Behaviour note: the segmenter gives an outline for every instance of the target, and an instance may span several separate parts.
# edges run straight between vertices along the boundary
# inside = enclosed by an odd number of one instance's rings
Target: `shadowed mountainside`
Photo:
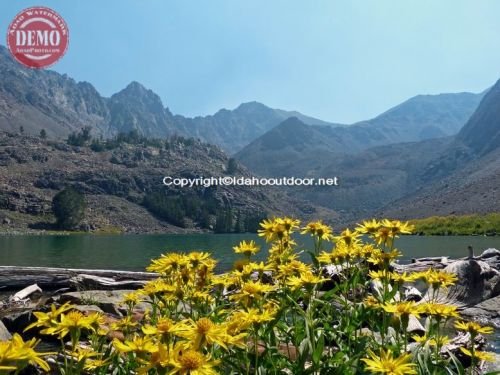
[[[441,154],[429,163],[422,175],[427,177],[427,182],[418,193],[404,198],[385,208],[381,213],[404,218],[414,217],[418,218],[433,215],[464,214],[500,212],[500,79],[488,93],[470,119],[448,147],[442,150]]]

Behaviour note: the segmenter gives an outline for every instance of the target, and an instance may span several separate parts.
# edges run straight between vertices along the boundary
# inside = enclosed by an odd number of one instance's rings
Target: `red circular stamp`
[[[69,42],[69,32],[66,23],[60,15],[50,8],[37,6],[25,9],[16,15],[14,19],[8,27],[7,36],[7,46],[11,53],[18,62],[30,68],[45,68],[50,66],[57,62],[66,52]]]

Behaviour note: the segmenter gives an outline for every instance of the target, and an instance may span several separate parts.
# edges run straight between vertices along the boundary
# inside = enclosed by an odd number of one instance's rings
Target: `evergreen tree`
[[[54,214],[57,220],[58,227],[62,229],[69,230],[76,228],[80,223],[84,216],[86,205],[83,194],[71,187],[67,187],[55,195],[52,201],[52,206]]]
[[[179,197],[169,197],[163,192],[160,191],[154,192],[148,194],[144,197],[143,204],[148,210],[160,218],[180,227],[185,227],[185,219],[186,213],[183,206],[182,201]]]
[[[45,139],[47,138],[47,134],[45,129],[41,129],[40,134],[40,138]]]
[[[91,126],[86,126],[79,131],[81,132],[74,132],[69,135],[67,141],[68,144],[75,146],[83,146],[92,139],[90,134],[91,130]]]

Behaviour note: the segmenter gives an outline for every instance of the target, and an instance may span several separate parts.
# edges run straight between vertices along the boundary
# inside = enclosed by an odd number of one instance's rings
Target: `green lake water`
[[[68,235],[63,236],[53,235],[38,235],[0,236],[0,265],[37,266],[100,269],[109,269],[143,271],[150,261],[165,252],[199,250],[211,252],[218,261],[218,271],[226,271],[237,258],[231,249],[240,241],[253,239],[265,248],[265,242],[255,234],[194,234],[192,235]],[[467,255],[467,246],[472,245],[478,255],[486,248],[500,248],[500,237],[466,236],[452,236],[448,237],[438,236],[404,236],[397,240],[396,247],[404,253],[401,262],[407,262],[412,258],[435,256],[463,257]],[[297,241],[300,249],[309,248],[312,244],[306,236],[298,236]],[[256,259],[264,259],[267,251],[263,250]]]

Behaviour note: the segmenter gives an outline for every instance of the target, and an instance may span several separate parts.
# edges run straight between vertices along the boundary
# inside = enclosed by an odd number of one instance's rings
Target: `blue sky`
[[[43,5],[51,7],[64,17],[70,30],[70,45],[66,56],[52,68],[80,80],[90,81],[103,95],[108,96],[120,90],[134,79],[157,93],[172,112],[190,116],[210,114],[221,108],[233,108],[242,102],[256,100],[272,107],[299,111],[328,121],[348,123],[370,118],[414,95],[465,91],[480,92],[500,78],[500,0],[326,0],[322,1],[296,0],[112,0],[32,1],[17,0],[0,2],[0,29],[5,31],[16,13],[28,6]]]

